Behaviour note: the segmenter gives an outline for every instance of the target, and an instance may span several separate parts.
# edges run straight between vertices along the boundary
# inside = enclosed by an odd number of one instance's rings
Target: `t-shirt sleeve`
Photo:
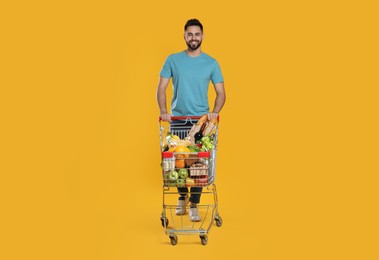
[[[215,63],[211,76],[211,80],[213,84],[215,84],[219,83],[224,82],[224,80],[219,63],[216,60]]]
[[[170,78],[172,77],[171,60],[170,55],[166,60],[161,70],[160,75],[162,77],[166,78]]]

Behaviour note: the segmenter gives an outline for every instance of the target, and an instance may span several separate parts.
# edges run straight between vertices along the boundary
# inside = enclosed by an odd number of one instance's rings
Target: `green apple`
[[[188,170],[186,169],[180,169],[178,172],[178,176],[180,179],[184,179],[185,180],[188,176]]]
[[[176,181],[178,178],[178,172],[174,170],[173,170],[171,171],[170,171],[169,175],[169,179],[173,181]]]
[[[184,187],[185,185],[185,180],[183,179],[177,179],[177,187]]]

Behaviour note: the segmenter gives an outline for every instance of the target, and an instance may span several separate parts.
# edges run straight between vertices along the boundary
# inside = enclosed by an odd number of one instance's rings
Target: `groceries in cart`
[[[210,151],[213,147],[213,142],[218,121],[215,119],[207,121],[207,115],[201,117],[197,123],[193,125],[191,129],[183,137],[183,133],[179,132],[176,134],[169,132],[166,133],[166,136],[164,136],[163,145],[163,151],[176,152],[184,152],[188,151],[187,149],[192,152],[206,151]],[[181,134],[182,136],[177,135]]]
[[[206,186],[211,183],[212,176],[209,176],[212,157],[211,154],[215,147],[217,124],[217,119],[207,121],[207,115],[203,115],[188,131],[188,126],[181,131],[180,125],[173,128],[167,128],[166,131],[162,131],[162,164],[164,185],[171,187],[201,187]]]

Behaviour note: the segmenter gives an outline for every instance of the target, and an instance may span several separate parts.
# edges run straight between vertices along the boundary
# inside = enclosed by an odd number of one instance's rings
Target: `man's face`
[[[189,26],[185,32],[184,37],[185,40],[187,45],[191,50],[195,50],[199,48],[200,47],[204,36],[203,35],[199,26]]]

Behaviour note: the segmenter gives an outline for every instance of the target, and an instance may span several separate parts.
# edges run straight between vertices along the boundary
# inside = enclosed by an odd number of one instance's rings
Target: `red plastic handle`
[[[209,158],[210,156],[210,152],[209,151],[207,152],[198,152],[198,157],[201,158]]]
[[[179,120],[194,119],[199,119],[203,116],[171,116],[171,120]],[[220,117],[218,114],[217,120],[220,121]],[[162,121],[162,119],[159,115],[159,121]]]
[[[179,120],[194,119],[199,119],[202,117],[200,116],[171,116],[171,120]],[[159,115],[159,121],[162,121],[162,119]]]
[[[179,120],[194,119],[199,119],[202,117],[200,116],[173,116],[172,115],[171,120]]]

